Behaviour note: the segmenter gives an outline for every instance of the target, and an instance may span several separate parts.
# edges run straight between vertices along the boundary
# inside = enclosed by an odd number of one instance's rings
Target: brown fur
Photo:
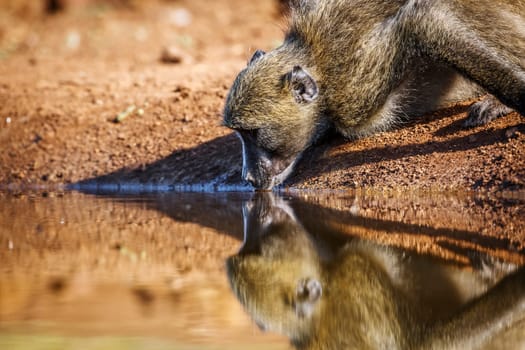
[[[351,138],[366,135],[387,128],[405,118],[428,112],[453,101],[477,96],[484,90],[498,98],[491,105],[497,112],[480,115],[482,108],[474,108],[467,125],[477,125],[514,109],[525,115],[525,2],[521,0],[492,1],[486,0],[305,0],[294,2],[289,30],[282,46],[264,55],[256,55],[236,79],[227,98],[224,113],[224,124],[237,131],[243,142],[243,177],[259,188],[270,188],[286,178],[303,151],[333,127],[344,136]],[[500,107],[498,100],[510,108]],[[514,40],[501,40],[510,37]]]
[[[286,335],[298,349],[465,349],[480,348],[505,329],[525,320],[525,269],[512,273],[497,284],[497,270],[492,271],[492,279],[488,280],[481,274],[471,273],[448,265],[430,261],[420,256],[354,239],[343,240],[330,236],[329,232],[317,232],[315,237],[304,229],[291,208],[281,200],[270,195],[260,196],[244,211],[246,224],[245,243],[238,255],[228,258],[227,269],[232,288],[242,305],[261,328]],[[309,296],[303,281],[311,281],[315,294]],[[501,268],[508,275],[510,267],[505,266]]]

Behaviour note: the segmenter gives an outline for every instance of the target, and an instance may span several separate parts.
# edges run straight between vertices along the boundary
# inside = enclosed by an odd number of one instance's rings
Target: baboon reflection
[[[428,258],[354,238],[343,238],[317,232],[315,237],[304,229],[291,207],[283,200],[267,193],[258,195],[244,206],[245,241],[239,253],[227,260],[227,272],[234,293],[250,315],[262,329],[279,332],[289,337],[295,347],[301,349],[470,349],[484,346],[495,336],[513,326],[522,326],[525,315],[525,270],[502,264],[474,272],[434,261]]]

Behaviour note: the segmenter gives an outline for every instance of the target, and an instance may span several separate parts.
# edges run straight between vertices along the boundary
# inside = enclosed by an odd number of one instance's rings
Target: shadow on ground
[[[143,190],[214,191],[252,191],[251,186],[241,180],[242,157],[240,144],[233,133],[209,141],[192,148],[175,151],[167,157],[140,168],[124,168],[112,173],[78,182],[72,186],[75,189],[126,191]],[[421,142],[414,141],[409,143],[374,146],[374,141],[370,141],[370,148],[343,151],[328,157],[330,150],[351,142],[334,133],[319,144],[306,151],[294,174],[284,185],[292,187],[299,186],[311,179],[329,174],[337,170],[346,170],[353,174],[359,167],[386,161],[393,161],[433,154],[458,153],[458,157],[465,151],[504,142],[509,139],[505,128],[485,128],[464,132],[461,126],[462,118],[428,132],[436,136],[436,140]],[[390,133],[391,138],[407,129],[414,129],[417,125],[433,123],[437,120],[463,113],[466,107],[457,106],[441,110],[438,115],[429,115],[406,123],[402,129]],[[516,132],[525,134],[525,124],[519,124],[516,128]],[[405,178],[411,174],[394,174]]]
[[[201,144],[193,148],[175,151],[167,157],[147,165],[142,168],[132,169],[124,168],[112,173],[78,182],[72,188],[88,191],[126,191],[155,189],[162,190],[205,191],[230,190],[245,191],[250,190],[250,186],[241,181],[241,175],[242,157],[239,143],[235,135],[229,134]]]
[[[339,137],[338,138],[311,150],[305,156],[303,160],[298,166],[296,170],[297,174],[288,181],[289,185],[298,184],[317,174],[328,173],[338,170],[345,169],[349,169],[367,164],[371,164],[383,161],[389,161],[436,153],[446,153],[464,151],[494,144],[506,140],[505,134],[505,130],[484,130],[476,133],[460,137],[456,137],[443,141],[436,141],[418,144],[411,144],[400,146],[390,146],[380,147],[359,151],[350,152],[334,156],[329,158],[323,157],[323,154],[333,147],[337,147],[347,141]],[[525,124],[518,130],[525,133]]]

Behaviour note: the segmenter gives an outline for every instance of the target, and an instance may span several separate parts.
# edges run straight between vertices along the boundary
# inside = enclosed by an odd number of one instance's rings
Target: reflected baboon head
[[[299,349],[317,350],[334,349],[404,349],[427,348],[443,349],[478,348],[481,342],[491,339],[486,334],[499,332],[503,324],[522,324],[525,301],[523,269],[520,275],[510,276],[484,296],[471,291],[480,283],[473,280],[467,281],[446,264],[430,268],[426,257],[409,254],[405,256],[405,251],[383,246],[370,241],[352,238],[341,244],[332,245],[326,232],[307,232],[288,203],[268,192],[256,193],[254,200],[246,203],[243,208],[245,241],[238,254],[228,259],[226,264],[229,280],[233,291],[248,313],[261,328],[283,334]],[[469,307],[458,309],[458,299],[469,303]],[[299,213],[304,213],[297,202],[292,202]],[[469,301],[463,298],[471,292],[474,299]],[[435,312],[437,306],[445,311]]]
[[[257,197],[254,202],[246,204],[244,209],[245,225],[245,243],[237,255],[229,258],[226,263],[228,275],[232,289],[239,300],[260,328],[285,334],[293,340],[305,337],[318,315],[322,292],[319,261],[315,249],[306,232],[295,220],[291,209],[282,201],[276,204],[273,196],[267,194]]]
[[[260,189],[269,189],[285,180],[291,173],[296,162],[304,150],[324,132],[326,122],[322,122],[317,114],[318,87],[314,77],[308,69],[298,64],[298,60],[286,57],[278,49],[267,54],[261,51],[255,53],[245,69],[241,71],[235,80],[227,97],[224,109],[224,125],[237,132],[242,144],[243,160],[242,176],[244,180],[251,182],[254,187]]]

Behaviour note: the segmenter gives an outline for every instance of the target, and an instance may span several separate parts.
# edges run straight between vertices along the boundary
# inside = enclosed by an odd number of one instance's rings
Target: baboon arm
[[[461,313],[448,322],[436,325],[424,343],[421,349],[468,349],[480,347],[500,332],[525,319],[525,267],[506,277],[484,295],[470,303]]]
[[[416,49],[438,61],[444,63],[481,86],[487,91],[497,97],[501,102],[525,115],[525,71],[523,67],[525,63],[525,5],[522,1],[493,3],[483,0],[476,2],[447,0],[437,1],[409,0],[402,10],[407,31],[412,34]]]

